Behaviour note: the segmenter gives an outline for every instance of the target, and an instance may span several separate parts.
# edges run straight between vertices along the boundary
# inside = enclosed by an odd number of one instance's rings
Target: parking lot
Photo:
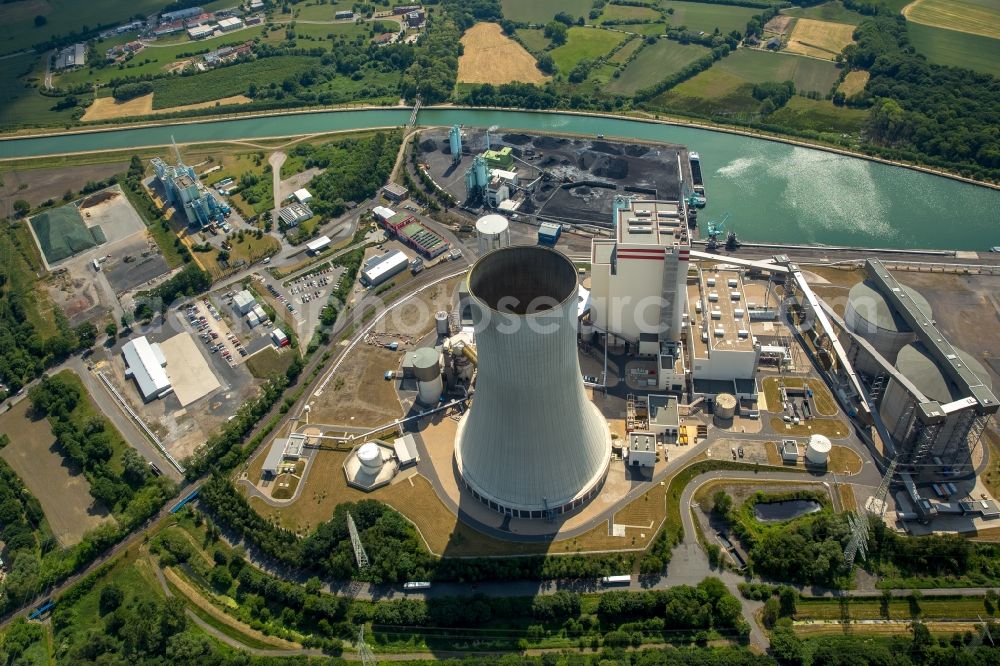
[[[241,363],[249,353],[238,336],[232,332],[215,307],[206,297],[185,308],[184,313],[190,324],[211,353],[219,353],[232,367]]]

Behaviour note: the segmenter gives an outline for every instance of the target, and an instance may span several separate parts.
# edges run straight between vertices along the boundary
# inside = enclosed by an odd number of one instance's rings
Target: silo
[[[461,160],[462,152],[461,130],[458,124],[452,126],[449,132],[449,137],[450,151],[452,156],[452,160],[455,164]]]
[[[821,434],[813,434],[810,439],[806,449],[805,459],[809,464],[820,465],[826,465],[832,448],[832,443],[827,437]]]
[[[850,330],[863,337],[890,363],[895,363],[898,354],[901,349],[915,340],[916,336],[905,321],[894,309],[871,281],[867,280],[857,284],[850,290],[845,311],[845,322]],[[903,296],[910,299],[929,320],[931,317],[931,307],[924,297],[914,289],[901,285],[903,289]],[[863,353],[858,355],[856,369],[868,375],[876,375],[883,371],[881,367],[871,359],[869,355]]]
[[[573,263],[558,251],[536,246],[514,246],[497,250],[479,258],[467,277],[472,315],[475,326],[478,373],[474,401],[460,423],[456,437],[455,462],[464,486],[480,501],[499,512],[521,518],[543,518],[575,510],[593,498],[603,485],[610,461],[611,441],[609,426],[596,406],[586,399],[577,353],[577,270]]]
[[[714,415],[717,421],[728,421],[734,419],[737,402],[736,398],[731,394],[725,393],[721,393],[716,397],[714,405]]]
[[[509,222],[504,216],[497,214],[490,214],[479,218],[476,223],[476,228],[478,240],[478,248],[480,256],[493,250],[510,246]]]
[[[450,333],[449,322],[449,315],[447,311],[438,311],[435,315],[435,323],[437,336],[446,336]]]
[[[477,187],[484,188],[489,184],[489,170],[485,159],[482,155],[478,155],[474,158],[473,165],[473,169],[475,176],[475,183]]]
[[[413,365],[414,375],[418,384],[418,401],[425,405],[432,405],[437,403],[443,391],[443,387],[441,374],[440,355],[436,348],[425,347],[416,350],[413,354]]]
[[[370,473],[377,474],[381,468],[383,463],[380,447],[372,441],[361,445],[357,452],[357,457],[363,468]]]

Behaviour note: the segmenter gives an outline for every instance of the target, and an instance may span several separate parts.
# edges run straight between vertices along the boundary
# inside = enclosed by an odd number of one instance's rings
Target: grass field
[[[642,39],[635,37],[621,47],[615,54],[608,59],[608,63],[620,64],[626,62],[631,55],[645,43]]]
[[[848,73],[843,81],[838,88],[838,92],[842,92],[849,97],[863,91],[870,77],[869,72],[862,70],[857,70]]]
[[[830,60],[834,60],[844,47],[853,42],[853,32],[855,28],[853,25],[821,21],[805,18],[801,18],[796,21],[785,50],[789,52]]]
[[[889,603],[884,605],[881,599],[851,599],[842,604],[840,600],[799,600],[796,605],[795,620],[840,620],[846,618],[854,620],[867,620],[880,619],[907,620],[913,618],[909,600],[905,598],[894,598]],[[918,601],[920,617],[931,619],[975,619],[979,616],[989,617],[982,597],[935,598],[925,597]]]
[[[550,44],[550,40],[546,38],[542,29],[521,29],[516,32],[526,46],[530,51],[537,52],[544,50]]]
[[[55,537],[64,547],[79,543],[85,532],[111,519],[106,509],[91,497],[89,483],[81,471],[68,469],[60,452],[55,446],[55,438],[46,419],[33,420],[29,413],[30,401],[24,400],[0,416],[0,432],[7,434],[12,442],[0,452],[7,462],[19,475],[29,490],[39,501]]]
[[[661,17],[660,13],[654,9],[647,7],[637,7],[621,5],[606,4],[599,21],[602,23],[609,20],[641,20],[651,22],[661,21]],[[630,29],[630,26],[625,26],[626,29]]]
[[[80,30],[83,25],[95,26],[98,22],[105,24],[126,20],[137,13],[144,16],[162,9],[166,3],[162,0],[136,0],[126,3],[116,0],[91,0],[87,2],[76,0],[24,0],[19,2],[3,3],[3,20],[0,24],[0,55],[25,49],[54,36]],[[47,23],[41,27],[35,27],[34,19],[37,14],[46,17]]]
[[[602,29],[579,27],[572,27],[568,29],[567,43],[550,51],[560,73],[568,74],[583,58],[595,59],[606,54],[625,39],[625,35],[620,33]]]
[[[860,24],[866,17],[859,13],[845,8],[840,0],[833,1],[810,7],[795,7],[782,10],[782,14],[789,16],[856,25]]]
[[[751,96],[752,84],[768,81],[778,81],[793,80],[797,90],[826,93],[836,80],[838,71],[834,63],[800,56],[741,49],[718,62],[714,66],[654,99],[654,103],[667,108],[675,108],[703,114],[732,114],[756,111],[761,104]]]
[[[34,54],[28,54],[0,60],[0,129],[24,125],[37,124],[43,120],[70,122],[73,110],[52,111],[51,107],[57,103],[58,99],[45,97],[38,93],[36,88],[43,81],[45,68],[44,59]]]
[[[967,68],[1000,77],[1000,40],[987,37],[908,22],[907,29],[911,45],[920,53],[926,56],[928,61],[935,64]]]
[[[1000,39],[1000,4],[994,0],[916,0],[907,6],[901,11],[909,22],[994,38]]]
[[[611,80],[606,88],[609,93],[631,95],[640,89],[647,87],[675,73],[709,52],[708,48],[697,45],[683,45],[676,41],[661,39],[654,44],[645,48],[622,72],[619,77]]]
[[[501,0],[502,11],[505,18],[519,22],[543,24],[553,19],[555,13],[566,12],[574,17],[587,16],[592,5],[591,0]]]
[[[245,362],[246,367],[254,377],[260,378],[264,378],[274,373],[284,373],[294,358],[293,354],[289,352],[279,354],[272,345],[247,358]]]
[[[772,122],[796,129],[839,134],[857,134],[864,127],[869,114],[868,110],[839,107],[827,100],[815,100],[795,95],[787,104],[769,117]]]
[[[517,81],[524,83],[543,83],[548,78],[537,68],[535,58],[517,42],[504,34],[499,24],[493,23],[478,23],[464,33],[461,39],[463,54],[459,57],[457,82],[462,83],[486,83],[499,84]]]
[[[717,26],[722,33],[727,33],[733,30],[744,31],[749,20],[752,16],[760,14],[761,10],[750,8],[725,5],[704,4],[693,2],[668,0],[661,3],[661,7],[666,10],[673,9],[673,14],[668,16],[669,25],[677,27],[684,26],[691,30],[712,32]]]

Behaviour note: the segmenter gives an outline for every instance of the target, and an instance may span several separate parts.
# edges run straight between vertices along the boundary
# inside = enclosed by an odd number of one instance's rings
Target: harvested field
[[[843,92],[848,98],[863,91],[868,81],[870,76],[869,72],[861,70],[851,72],[846,75],[844,80],[838,88],[838,92]]]
[[[1000,39],[1000,4],[993,0],[916,0],[903,8],[902,13],[911,22],[950,30]]]
[[[153,113],[153,104],[154,92],[125,102],[118,102],[112,97],[104,97],[95,99],[82,118],[84,122],[149,115]],[[186,111],[217,106],[243,104],[253,101],[244,95],[236,95],[216,100],[193,104],[163,108],[154,111],[158,114],[162,114]]]
[[[835,60],[836,56],[849,44],[853,42],[853,34],[855,26],[844,24],[800,18],[796,23],[790,36],[785,50],[789,52],[829,60]]]
[[[480,23],[469,29],[460,39],[465,51],[460,58],[457,81],[461,83],[489,83],[498,84],[514,82],[533,83],[542,83],[548,78],[537,68],[535,58],[517,42],[503,34],[500,25],[493,23]]]
[[[783,15],[778,15],[770,20],[762,27],[765,34],[783,36],[789,31],[790,25],[794,22],[794,17]]]
[[[72,470],[65,465],[63,457],[55,450],[55,439],[46,419],[33,420],[29,413],[29,400],[24,400],[0,416],[0,433],[7,434],[12,443],[0,450],[0,454],[22,479],[29,490],[39,501],[54,535],[61,545],[68,547],[77,544],[86,532],[109,520],[113,520],[105,508],[91,497],[89,484],[81,470]]]
[[[92,182],[102,180],[112,175],[125,171],[129,165],[127,160],[92,165],[45,168],[21,168],[5,171],[3,175],[3,183],[0,187],[0,198],[25,199],[33,206],[39,205],[48,199],[59,199],[67,190],[80,191],[88,181]]]

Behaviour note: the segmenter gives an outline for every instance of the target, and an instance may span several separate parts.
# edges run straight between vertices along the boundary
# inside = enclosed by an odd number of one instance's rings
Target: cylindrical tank
[[[594,331],[593,325],[589,321],[585,321],[580,323],[580,339],[585,342],[589,342],[592,340]]]
[[[805,456],[808,463],[816,465],[826,465],[832,448],[832,443],[827,437],[821,434],[813,434],[808,443]]]
[[[714,415],[717,420],[726,421],[730,420],[734,418],[737,404],[737,400],[732,394],[722,393],[716,397],[714,405]]]
[[[383,462],[380,447],[373,442],[369,442],[362,445],[358,450],[356,455],[363,468],[370,472],[376,473],[381,469]]]
[[[851,331],[865,338],[890,364],[895,362],[900,349],[914,341],[916,336],[903,318],[899,316],[872,282],[867,280],[857,284],[850,290],[844,316],[845,322]],[[903,289],[901,297],[908,298],[930,319],[932,314],[930,305],[922,295],[914,289],[901,285]],[[882,371],[881,367],[865,353],[858,356],[856,369],[865,374],[876,375]]]
[[[541,518],[572,511],[594,498],[603,485],[610,461],[611,441],[609,426],[599,410],[586,398],[577,353],[577,271],[573,263],[560,252],[539,246],[513,246],[494,251],[479,259],[470,271],[467,280],[476,335],[478,374],[474,401],[458,426],[455,453],[456,464],[464,486],[492,509],[515,517]]]
[[[478,155],[474,158],[473,169],[475,176],[475,182],[478,187],[483,188],[487,186],[489,182],[489,170],[485,159],[482,155]]]
[[[450,333],[449,326],[449,315],[447,311],[440,311],[435,314],[435,323],[437,336],[446,336]]]
[[[497,214],[490,214],[479,218],[476,223],[479,253],[482,255],[493,250],[510,246],[509,222],[504,216]]]
[[[435,348],[425,347],[414,351],[413,358],[414,375],[418,384],[418,401],[425,405],[432,405],[437,403],[443,391],[443,384],[441,376],[440,354]]]

